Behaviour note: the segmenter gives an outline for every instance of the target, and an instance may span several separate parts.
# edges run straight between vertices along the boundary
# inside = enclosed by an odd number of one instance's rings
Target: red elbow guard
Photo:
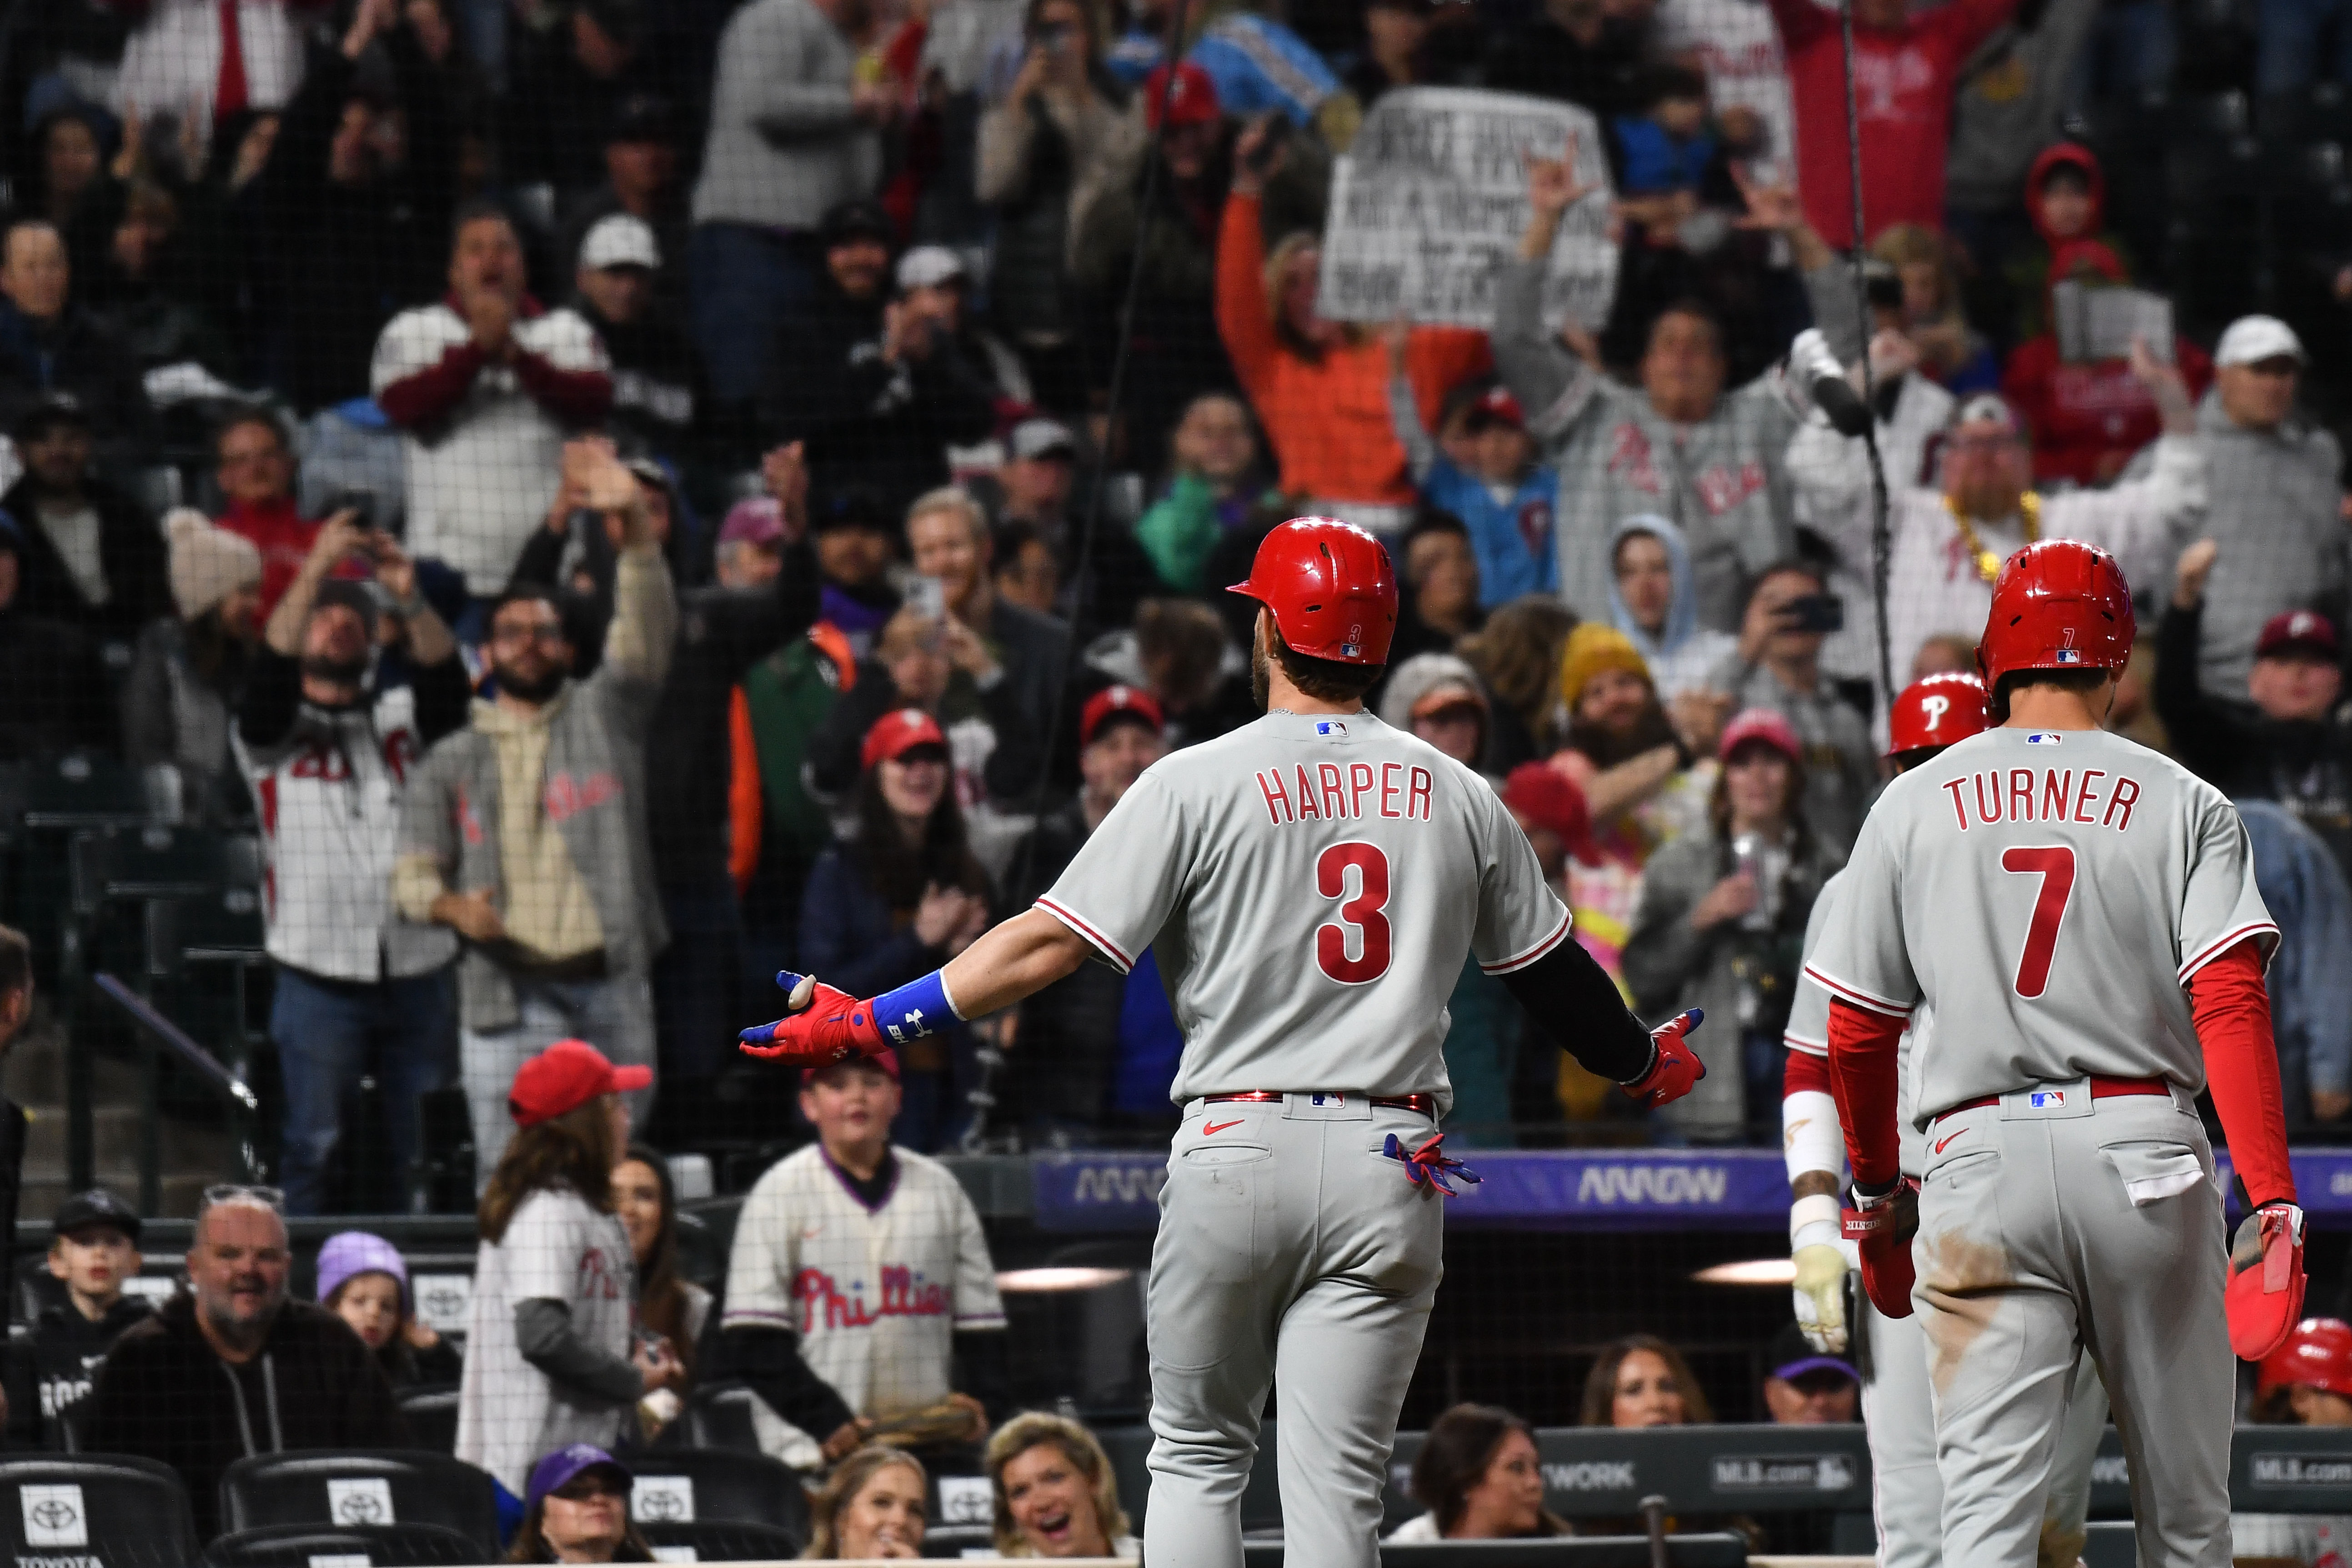
[[[1841,999],[1832,999],[1830,1021],[1829,1073],[1847,1145],[1849,1163],[1856,1184],[1881,1188],[1899,1176],[1898,1090],[1897,1047],[1906,1020],[1859,1008]]]
[[[2210,1087],[2235,1170],[2253,1205],[2295,1201],[2295,1189],[2288,1158],[2278,1061],[2261,953],[2257,942],[2249,938],[2203,966],[2188,982],[2196,1031],[2202,1048]]]

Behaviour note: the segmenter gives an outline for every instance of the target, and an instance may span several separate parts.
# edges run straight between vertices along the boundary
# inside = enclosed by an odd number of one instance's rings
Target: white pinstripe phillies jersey
[[[978,1214],[953,1174],[934,1160],[896,1148],[897,1177],[878,1207],[867,1208],[817,1144],[784,1158],[760,1178],[746,1200],[734,1235],[721,1327],[773,1326],[796,1332],[801,1358],[858,1414],[877,1417],[919,1408],[950,1394],[951,1340],[954,1331],[1003,1329],[1005,1318]],[[829,1434],[804,1435],[761,1403],[753,1408],[763,1450],[802,1468],[818,1464],[817,1444]]]
[[[1215,741],[1171,753],[1143,773],[1037,906],[1073,928],[1122,973],[1151,946],[1186,1042],[1171,1098],[1251,1091],[1351,1090],[1383,1096],[1428,1092],[1451,1104],[1441,1047],[1449,1026],[1444,1005],[1471,951],[1489,973],[1528,965],[1568,937],[1570,913],[1548,885],[1524,835],[1483,777],[1363,711],[1343,717],[1275,712]]]
[[[1923,999],[1936,1009],[1934,1037],[1916,1058],[1914,1116],[1919,1123],[1970,1100],[2091,1075],[2165,1078],[2196,1093],[2206,1076],[2183,985],[2198,969],[2250,935],[2274,950],[2278,934],[2257,889],[2246,829],[2227,798],[2168,758],[2112,733],[1999,729],[1968,739],[1891,783],[1864,823],[1828,927],[1804,972],[1833,994],[1883,1014],[1906,1016]]]

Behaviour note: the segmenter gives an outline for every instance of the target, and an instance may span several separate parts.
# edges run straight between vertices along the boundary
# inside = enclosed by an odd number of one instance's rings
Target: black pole
[[[1872,333],[1865,268],[1865,228],[1863,198],[1863,165],[1854,79],[1853,0],[1843,0],[1840,10],[1853,227],[1851,266],[1861,343],[1864,402],[1873,418],[1864,436],[1872,487],[1873,588],[1877,636],[1877,663],[1883,709],[1890,709],[1896,690],[1892,679],[1888,605],[1891,571],[1891,509],[1882,457],[1875,441],[1876,390],[1868,350]]]

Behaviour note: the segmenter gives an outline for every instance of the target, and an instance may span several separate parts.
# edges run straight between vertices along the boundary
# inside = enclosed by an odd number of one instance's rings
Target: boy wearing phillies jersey
[[[814,1468],[859,1447],[876,1423],[948,1401],[964,1408],[970,1422],[962,1442],[978,1444],[989,1430],[986,1404],[1002,1402],[1004,1317],[979,1216],[956,1179],[935,1161],[891,1145],[888,1133],[900,1100],[897,1055],[887,1052],[803,1072],[799,1104],[819,1138],[766,1172],[748,1196],[735,1233],[720,1328],[730,1360],[761,1399],[752,1408],[762,1449],[798,1468]],[[950,1392],[955,1369],[977,1394]]]
[[[1844,1217],[1873,1305],[1892,1319],[1921,1312],[1934,1395],[1945,1563],[1960,1568],[2032,1564],[2067,1392],[2084,1352],[2095,1358],[2129,1460],[2139,1562],[2147,1568],[2225,1568],[2230,1561],[2228,1470],[2235,1384],[2230,1351],[2255,1359],[2276,1348],[2300,1315],[2302,1216],[2289,1169],[2263,968],[2278,935],[2256,889],[2245,827],[2225,797],[2168,759],[2101,729],[2135,633],[2129,589],[2110,554],[2080,542],[2053,539],[2018,551],[2001,569],[1979,657],[1997,728],[1963,741],[1892,782],[1868,818],[1807,974],[1830,994],[1829,1069],[1857,1199]],[[2254,1210],[2228,1261],[2216,1246],[2222,1203],[2195,1097],[2208,1085]],[[1916,1055],[1910,1084],[1922,1175],[1903,1173],[1897,1134],[1897,1037],[1921,1004],[1935,1010],[1933,1044]]]

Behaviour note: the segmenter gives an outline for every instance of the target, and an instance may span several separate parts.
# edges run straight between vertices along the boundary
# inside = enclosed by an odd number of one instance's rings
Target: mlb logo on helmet
[[[2079,665],[2082,660],[2082,653],[2074,647],[2074,629],[2071,626],[2063,629],[2060,647],[2053,650],[2054,661],[2061,666]]]

